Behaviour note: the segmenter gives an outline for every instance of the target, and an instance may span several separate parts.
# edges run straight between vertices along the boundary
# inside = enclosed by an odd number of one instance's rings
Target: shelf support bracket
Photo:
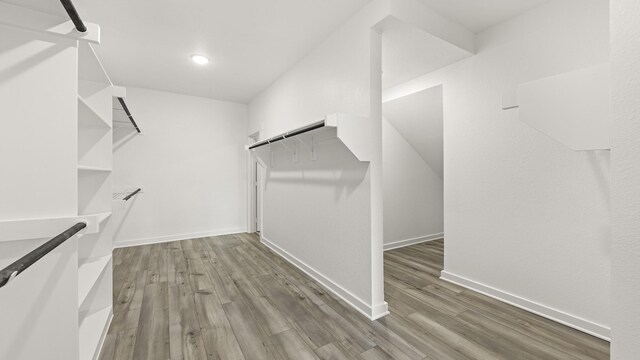
[[[311,150],[310,148],[311,154],[311,159],[312,161],[316,161],[317,159],[317,154],[315,148],[315,143],[314,138],[315,137],[311,136]]]
[[[297,148],[296,143],[293,143],[293,147],[291,148],[288,146],[286,144],[284,140],[283,139],[280,143],[292,156],[292,158],[293,162],[297,162],[298,160]]]
[[[304,141],[297,137],[294,138],[306,149],[311,152],[311,160],[313,161],[317,160],[317,155],[315,151],[315,144],[313,136],[311,136],[311,142],[310,146],[305,143]]]

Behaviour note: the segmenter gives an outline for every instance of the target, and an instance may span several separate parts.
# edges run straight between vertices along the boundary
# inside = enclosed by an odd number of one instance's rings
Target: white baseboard
[[[171,235],[147,238],[128,240],[114,242],[114,247],[118,248],[145,245],[191,239],[204,237],[225,235],[241,233],[246,233],[246,228],[237,228],[233,229],[214,230],[203,232]]]
[[[361,299],[354,295],[319,272],[264,237],[261,237],[261,242],[270,249],[277,254],[298,268],[317,282],[347,303],[370,320],[376,320],[389,314],[387,302],[372,306]]]
[[[440,278],[445,281],[461,286],[517,307],[546,318],[573,328],[583,332],[605,340],[610,341],[610,328],[547,306],[489,286],[442,270]]]
[[[400,248],[425,242],[443,239],[444,237],[444,232],[435,234],[419,237],[392,242],[383,244],[384,251],[386,251]]]

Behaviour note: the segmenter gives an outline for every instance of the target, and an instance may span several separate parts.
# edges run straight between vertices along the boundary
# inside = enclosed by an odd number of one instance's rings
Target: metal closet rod
[[[134,196],[140,192],[142,190],[139,188],[137,189],[131,193],[126,196],[126,197],[122,200],[127,201]]]
[[[71,19],[75,26],[78,31],[83,33],[87,31],[87,28],[81,19],[76,9],[71,0],[60,0],[68,15]]]
[[[253,145],[249,146],[249,150],[273,143],[291,137],[317,129],[325,126],[325,120],[320,121],[301,128],[288,132],[284,134],[273,137],[259,142],[254,143]]]
[[[62,233],[33,250],[13,263],[9,265],[0,271],[0,288],[2,287],[36,262],[43,257],[87,226],[87,224],[83,222],[79,222],[74,225]]]
[[[132,116],[123,98],[119,97],[117,99],[125,112],[127,116],[135,128],[138,133],[142,133],[141,132],[135,121]]]

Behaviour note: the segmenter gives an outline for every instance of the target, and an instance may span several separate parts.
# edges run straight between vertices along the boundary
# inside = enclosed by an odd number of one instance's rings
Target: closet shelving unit
[[[143,192],[143,188],[139,187],[127,186],[122,187],[117,187],[113,189],[112,197],[113,209],[118,210],[124,209],[134,198]]]
[[[98,24],[82,23],[70,0],[61,0],[72,20],[50,13],[50,5],[43,5],[38,2],[0,2],[1,52],[11,54],[0,66],[0,70],[12,72],[12,82],[0,81],[0,91],[5,94],[0,111],[0,118],[17,118],[21,126],[16,126],[10,143],[43,153],[49,162],[37,172],[13,170],[17,167],[8,167],[12,172],[7,186],[17,194],[31,193],[19,204],[13,196],[4,200],[3,214],[17,203],[23,210],[18,218],[6,217],[0,223],[0,251],[4,258],[17,260],[34,251],[40,243],[51,240],[80,223],[86,223],[86,227],[66,239],[50,253],[34,252],[44,256],[2,289],[2,319],[8,326],[24,320],[30,331],[7,331],[0,339],[0,358],[22,358],[45,359],[54,357],[72,360],[96,359],[112,316],[112,259],[113,235],[111,194],[112,180],[112,85],[91,46],[100,42],[100,30]],[[34,104],[40,111],[21,111],[26,104]],[[32,184],[39,179],[44,185],[34,193]],[[3,154],[2,160],[20,158],[12,154]],[[49,147],[45,140],[60,142]]]
[[[113,121],[114,125],[119,124],[115,127],[126,128],[132,129],[129,127],[132,127],[139,134],[143,133],[142,132],[139,127],[130,111],[122,94],[125,90],[119,90],[122,92],[118,96],[114,96],[112,100],[113,102]]]
[[[114,88],[114,92],[112,100],[113,120],[113,130],[114,134],[113,139],[113,148],[116,149],[137,135],[142,135],[142,131],[135,120],[125,100],[126,94],[126,88],[116,86]]]
[[[92,234],[82,235],[78,240],[78,291],[79,333],[79,359],[95,359],[107,332],[112,316],[112,262],[113,234],[111,193],[112,189],[112,138],[113,134],[111,101],[113,85],[101,64],[92,47],[88,42],[78,41],[78,168],[78,215],[96,215],[99,220],[99,232]]]
[[[340,113],[327,115],[324,119],[305,126],[293,129],[246,146],[246,150],[252,151],[266,166],[272,166],[272,154],[278,152],[286,152],[290,153],[294,162],[298,160],[299,149],[307,149],[311,154],[311,160],[317,159],[316,144],[328,141],[339,141],[344,144],[359,161],[370,162],[369,149],[369,124],[367,118]]]
[[[137,135],[141,135],[142,131],[135,120],[125,100],[126,96],[126,88],[115,86],[112,99],[113,121],[113,129],[114,133],[113,140],[113,146],[114,150],[118,147]],[[126,208],[127,204],[139,194],[143,193],[142,187],[138,186],[121,186],[113,188],[112,197],[112,204],[114,211]]]

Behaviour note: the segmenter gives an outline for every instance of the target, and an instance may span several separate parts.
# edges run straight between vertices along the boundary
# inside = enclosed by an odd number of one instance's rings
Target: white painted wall
[[[76,41],[4,25],[0,26],[0,142],[0,269],[7,266],[74,224],[77,213],[77,54]],[[74,236],[39,260],[0,289],[0,317],[3,325],[0,331],[0,359],[33,359],[46,358],[56,360],[76,359],[78,355],[77,250],[77,236]]]
[[[611,163],[612,171],[612,216],[613,224],[612,233],[613,249],[612,253],[613,317],[611,360],[635,360],[640,352],[640,211],[640,152],[640,96],[640,45],[637,41],[640,37],[640,25],[637,20],[640,16],[640,3],[632,0],[611,0],[611,43],[612,99],[613,118]]]
[[[399,20],[387,21],[382,37],[383,69],[383,88],[387,88],[401,84],[416,77],[443,67],[454,62],[467,58],[470,54],[454,45],[423,30]]]
[[[7,220],[75,216],[77,212],[77,124],[75,120],[77,111],[77,100],[71,94],[77,93],[76,47],[75,41],[26,31],[2,25],[0,32],[0,96],[3,100],[0,106],[0,121],[4,129],[0,133],[0,165],[3,173],[0,189],[0,219]]]
[[[249,134],[260,131],[260,138],[265,139],[283,132],[321,120],[328,114],[343,113],[368,117],[370,110],[370,28],[388,13],[388,1],[374,0],[359,12],[308,55],[252,101],[249,106]]]
[[[439,84],[444,84],[445,224],[445,275],[468,285],[606,338],[611,321],[610,264],[609,155],[607,151],[577,152],[569,149],[519,121],[517,110],[501,111],[502,94],[516,90],[517,84],[607,62],[609,53],[608,22],[608,2],[600,0],[562,0],[551,2],[478,34],[478,55],[387,91],[383,97],[388,100]]]
[[[338,142],[318,153],[319,160],[291,172],[292,181],[272,183],[276,172],[268,172],[266,176],[267,187],[264,192],[263,230],[265,238],[271,246],[281,249],[280,253],[297,263],[369,317],[376,318],[388,312],[383,298],[382,217],[382,189],[381,148],[370,149],[371,163],[359,163],[344,146]],[[259,130],[262,139],[324,119],[328,114],[342,113],[370,118],[371,128],[362,130],[362,136],[370,137],[374,144],[381,144],[381,36],[370,29],[389,13],[388,0],[375,0],[365,7],[301,61],[249,104],[249,134]],[[323,180],[318,183],[298,181],[311,174]]]
[[[518,88],[517,97],[519,117],[521,121],[538,130],[574,150],[610,150],[610,115],[611,111],[609,102],[601,99],[610,97],[610,86],[611,76],[609,63],[605,63],[522,84]]]
[[[293,163],[291,154],[274,144],[274,166],[267,168],[264,191],[263,236],[269,245],[280,249],[281,254],[299,261],[317,279],[339,292],[364,313],[371,314],[371,258],[369,254],[371,250],[370,185],[368,163],[358,161],[343,143],[335,138],[316,145],[317,160],[312,162],[309,150],[300,147],[299,162]]]
[[[115,233],[116,246],[145,242],[165,241],[217,234],[242,232],[246,230],[246,192],[247,170],[245,145],[247,130],[247,105],[137,88],[128,88],[126,101],[143,134],[133,137],[114,151],[114,186],[142,186],[144,192],[130,200],[125,214],[118,214],[123,218]]]
[[[443,174],[443,91],[442,86],[437,86],[383,103],[383,114],[390,123],[428,165],[442,178]]]
[[[384,228],[384,240],[385,248],[400,245],[414,239],[441,235],[444,229],[443,188],[443,180],[423,159],[407,141],[387,120],[383,118],[383,134]]]

